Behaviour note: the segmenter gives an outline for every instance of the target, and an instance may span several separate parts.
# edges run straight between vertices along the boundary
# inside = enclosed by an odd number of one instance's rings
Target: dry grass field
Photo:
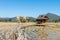
[[[7,30],[11,29],[12,30],[17,27],[18,27],[18,23],[8,22],[0,22],[0,30]],[[36,24],[34,23],[30,23],[32,22],[28,23],[20,23],[19,27],[20,26],[26,26]]]
[[[34,26],[26,27],[26,30],[31,30],[36,29],[36,34],[38,35],[38,40],[40,40],[39,38],[41,38],[41,40],[55,40],[60,40],[60,23],[45,23],[45,26],[35,26],[37,27]],[[4,31],[7,30],[11,30],[14,31],[17,27],[18,29],[18,23],[8,22],[0,22],[0,30]],[[37,24],[35,23],[29,22],[31,23],[20,23],[20,26],[27,26]]]

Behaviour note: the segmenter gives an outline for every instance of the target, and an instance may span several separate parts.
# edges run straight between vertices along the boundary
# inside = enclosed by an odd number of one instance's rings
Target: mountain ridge
[[[49,19],[48,18],[48,22],[51,22],[60,21],[60,16],[57,15],[52,13],[48,13],[46,14]],[[0,22],[16,22],[16,17],[11,17],[13,18],[0,18]],[[27,21],[30,22],[36,22],[36,18],[32,17],[26,17]],[[21,15],[20,18],[21,23],[23,18]]]
[[[57,15],[52,13],[48,13],[45,15],[47,15],[49,19],[47,20],[50,21],[55,21],[60,19],[60,16]]]

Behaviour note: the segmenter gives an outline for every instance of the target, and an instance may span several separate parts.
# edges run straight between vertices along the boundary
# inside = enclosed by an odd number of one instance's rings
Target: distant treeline
[[[48,13],[46,14],[49,19],[46,21],[51,22],[60,22],[60,16],[57,15],[52,13]],[[16,17],[12,17],[14,18],[0,18],[0,22],[17,22]],[[29,22],[36,22],[36,18],[32,17],[26,17],[26,21]],[[23,22],[23,17],[20,17],[20,21]]]
[[[17,22],[16,17],[12,17],[14,18],[0,18],[0,22]],[[27,18],[26,21],[27,22],[36,22],[36,18],[30,17],[25,17]],[[60,19],[50,19],[46,20],[49,22],[60,22]],[[20,16],[20,21],[23,22],[23,18],[21,17]]]
[[[48,20],[48,22],[60,22],[60,19],[55,19],[53,20]]]
[[[0,18],[0,22],[17,22],[16,17],[12,17],[14,18]],[[35,22],[36,20],[36,18],[30,17],[26,17],[26,22]],[[23,22],[23,17],[20,17],[20,21]]]

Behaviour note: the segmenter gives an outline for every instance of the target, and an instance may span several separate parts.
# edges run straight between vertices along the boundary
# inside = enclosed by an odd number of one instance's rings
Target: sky
[[[26,16],[35,17],[35,18],[42,14],[50,13],[54,13],[55,14],[60,15],[60,0],[0,0],[0,17],[9,17],[22,16]]]

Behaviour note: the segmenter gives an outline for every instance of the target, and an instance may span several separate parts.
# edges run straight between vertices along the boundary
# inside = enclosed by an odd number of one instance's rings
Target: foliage
[[[12,17],[14,18],[0,18],[0,22],[17,22],[16,17]],[[31,17],[26,17],[26,20],[24,21],[30,22],[35,22],[35,18]],[[20,17],[20,21],[23,22],[23,20],[24,22],[23,17]]]

